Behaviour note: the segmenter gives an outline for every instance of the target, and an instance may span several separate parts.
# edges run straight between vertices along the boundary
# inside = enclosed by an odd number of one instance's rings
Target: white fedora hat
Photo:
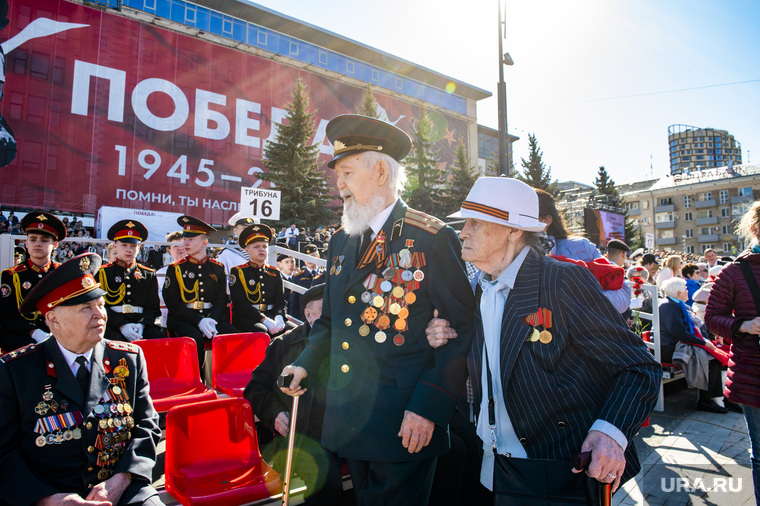
[[[449,216],[451,218],[471,218],[490,222],[532,232],[540,232],[544,230],[546,225],[538,220],[539,208],[538,198],[533,188],[516,179],[501,177],[481,177],[476,181],[459,211]]]

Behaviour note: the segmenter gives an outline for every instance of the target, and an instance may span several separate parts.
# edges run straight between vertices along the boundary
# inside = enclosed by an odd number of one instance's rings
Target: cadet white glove
[[[32,332],[31,336],[37,343],[41,343],[49,337],[48,333],[40,329],[37,329]]]
[[[277,315],[275,318],[275,321],[277,325],[277,327],[274,331],[274,333],[278,333],[285,329],[285,324],[281,315]]]
[[[119,329],[121,333],[129,342],[143,338],[142,335],[136,331],[133,324],[123,324]]]
[[[264,317],[264,319],[262,323],[266,326],[267,329],[270,334],[274,334],[276,333],[275,329],[277,328],[277,323],[273,320],[267,317]]]
[[[208,317],[203,319],[199,322],[198,327],[199,329],[207,339],[211,339],[218,334],[216,327],[217,323],[214,319]]]

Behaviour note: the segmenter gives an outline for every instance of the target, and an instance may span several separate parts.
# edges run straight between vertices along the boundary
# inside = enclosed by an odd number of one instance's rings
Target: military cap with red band
[[[107,236],[109,240],[125,242],[126,243],[137,243],[145,241],[148,236],[148,230],[142,223],[136,220],[129,219],[127,220],[122,220],[112,225],[108,231]]]
[[[44,277],[30,292],[19,307],[19,312],[23,314],[29,314],[39,310],[43,315],[58,306],[69,306],[81,304],[100,297],[105,294],[93,276],[100,268],[102,260],[99,255],[92,253],[87,253],[77,256],[67,261]]]
[[[266,241],[267,243],[271,243],[274,233],[272,229],[269,226],[261,224],[255,224],[247,227],[240,233],[239,240],[240,247],[245,247],[252,243],[260,241]]]
[[[63,240],[66,236],[66,227],[57,217],[52,214],[44,212],[33,212],[24,216],[20,222],[22,230],[27,234],[32,233],[41,233],[52,236],[57,241]]]
[[[182,227],[182,233],[183,237],[193,237],[199,235],[208,235],[217,229],[197,218],[190,216],[182,216],[177,219],[177,223]]]

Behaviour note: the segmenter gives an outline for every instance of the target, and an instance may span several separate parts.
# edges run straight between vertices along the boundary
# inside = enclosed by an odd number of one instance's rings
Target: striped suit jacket
[[[662,374],[661,368],[639,337],[629,331],[622,318],[602,293],[599,283],[586,268],[541,256],[532,249],[525,259],[505,304],[501,329],[501,374],[506,407],[517,435],[530,458],[570,461],[579,452],[590,427],[597,418],[615,425],[630,441],[625,452],[627,462],[624,480],[638,473],[640,466],[631,440],[655,406]],[[477,311],[476,330],[468,361],[477,407],[487,387],[480,384],[484,339],[480,311]],[[533,328],[521,319],[536,312],[541,308],[552,311],[551,343],[528,341]]]

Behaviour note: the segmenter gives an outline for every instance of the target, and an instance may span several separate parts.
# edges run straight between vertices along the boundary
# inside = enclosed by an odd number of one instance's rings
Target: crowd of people
[[[162,504],[150,484],[160,432],[150,396],[143,354],[136,340],[184,336],[194,339],[203,365],[205,344],[221,333],[266,332],[272,337],[263,362],[254,369],[244,395],[255,409],[262,454],[281,472],[284,438],[293,423],[298,436],[293,470],[306,482],[306,504],[337,504],[342,492],[340,466],[347,463],[357,505],[518,504],[524,502],[598,503],[641,469],[633,440],[655,405],[663,369],[629,323],[637,312],[659,308],[663,357],[685,365],[689,379],[700,391],[697,408],[723,412],[730,406],[745,413],[752,441],[754,477],[760,473],[760,396],[757,391],[760,359],[760,288],[760,203],[746,214],[742,229],[753,247],[719,272],[719,260],[708,250],[703,258],[632,250],[621,240],[608,241],[604,255],[586,239],[569,235],[552,197],[513,178],[479,178],[453,217],[465,221],[459,233],[437,218],[408,207],[399,196],[405,182],[402,160],[411,150],[410,136],[391,124],[351,114],[332,119],[325,130],[335,152],[330,162],[344,206],[340,230],[284,228],[278,232],[239,213],[229,219],[233,238],[210,256],[209,239],[217,230],[197,217],[181,215],[164,251],[142,249],[149,231],[137,220],[120,220],[109,229],[104,263],[99,252],[78,251],[59,265],[53,254],[72,227],[48,212],[31,212],[10,226],[27,235],[23,260],[2,273],[0,305],[0,404],[0,474],[1,504]],[[280,253],[275,266],[266,263],[270,246],[279,243],[314,257],[325,256],[327,268]],[[297,421],[291,418],[289,396],[305,396]],[[658,296],[647,301],[641,289],[645,282],[657,287]],[[724,405],[720,371],[729,366]],[[288,282],[306,289],[287,291]]]

